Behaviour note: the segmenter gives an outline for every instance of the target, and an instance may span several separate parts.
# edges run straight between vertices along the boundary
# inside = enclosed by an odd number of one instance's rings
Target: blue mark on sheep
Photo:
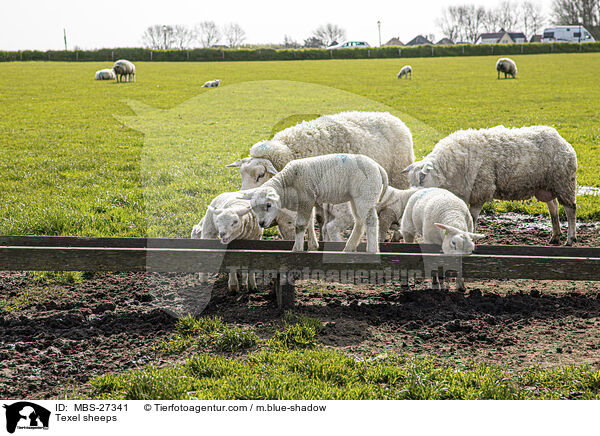
[[[349,156],[346,154],[339,154],[335,155],[343,162],[341,163],[345,163]]]
[[[433,191],[437,189],[435,188],[426,188],[418,190],[418,193],[414,194],[415,196],[415,201],[417,201],[424,196]]]

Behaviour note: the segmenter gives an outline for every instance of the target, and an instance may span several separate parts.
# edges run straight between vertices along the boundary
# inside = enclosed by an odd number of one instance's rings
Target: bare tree
[[[291,36],[287,35],[284,35],[284,40],[282,46],[285,48],[298,48],[301,46],[300,45],[297,41],[293,40]]]
[[[567,25],[572,24],[581,24],[587,26],[596,26],[600,24],[600,2],[597,0],[554,0],[552,8],[552,15],[553,21],[557,24]]]
[[[521,11],[521,15],[520,13],[521,20],[520,24],[525,35],[530,36],[538,34],[544,25],[546,20],[546,18],[543,12],[542,7],[539,3],[534,3],[530,0],[526,0],[520,5]]]
[[[471,42],[475,42],[481,32],[485,18],[486,12],[482,6],[477,7],[474,5],[466,5],[461,7],[463,9],[462,16],[462,23],[464,30],[464,40]]]
[[[224,27],[223,31],[224,37],[227,42],[228,46],[232,48],[239,47],[244,41],[246,37],[245,32],[239,24],[235,23],[231,23]]]
[[[478,7],[472,4],[467,4],[456,6],[450,6],[443,10],[442,16],[438,21],[438,25],[444,35],[454,41],[464,41],[475,42],[482,30],[486,15],[485,9],[480,6]]]
[[[512,31],[517,30],[516,27],[519,21],[519,16],[518,9],[512,1],[508,0],[503,0],[498,6],[496,10],[498,15],[499,24],[501,28],[508,32]]]
[[[168,49],[174,47],[174,30],[173,26],[161,25],[156,24],[148,27],[142,36],[142,42],[145,47],[153,49]]]
[[[457,42],[461,38],[462,27],[460,13],[459,8],[454,6],[450,6],[443,9],[441,17],[437,19],[437,26],[441,31],[443,36],[448,38],[453,41]]]
[[[318,38],[313,36],[314,37],[310,37],[305,40],[304,41],[304,47],[309,48],[322,48],[326,45],[325,44],[322,40]]]
[[[327,46],[329,46],[336,42],[340,42],[344,39],[346,35],[346,31],[342,28],[336,25],[328,23],[319,27],[313,32],[313,37],[314,37],[320,40]]]
[[[484,19],[482,24],[482,28],[485,32],[492,33],[497,32],[501,26],[500,21],[500,17],[497,9],[493,8],[486,10]]]
[[[184,25],[174,25],[173,28],[173,34],[174,46],[180,49],[186,49],[190,48],[193,42],[197,38],[194,30]]]
[[[211,21],[205,21],[198,24],[195,28],[197,38],[201,45],[205,48],[211,47],[219,42],[221,38],[220,32],[215,22]]]

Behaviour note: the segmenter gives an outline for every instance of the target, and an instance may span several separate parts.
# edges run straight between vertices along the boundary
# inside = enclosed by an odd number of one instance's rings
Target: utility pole
[[[381,21],[378,21],[377,23],[378,27],[379,41],[379,46],[380,48],[382,44],[381,41]]]
[[[64,43],[65,47],[65,51],[69,50],[67,48],[67,41],[66,30],[64,27],[63,29]]]
[[[162,26],[163,30],[164,42],[163,49],[165,49],[167,48],[167,44],[166,40],[167,36],[166,30],[167,32],[167,26],[165,25]]]

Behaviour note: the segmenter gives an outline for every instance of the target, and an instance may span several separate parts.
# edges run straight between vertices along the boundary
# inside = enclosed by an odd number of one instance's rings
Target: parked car
[[[363,41],[348,41],[328,47],[326,48],[333,49],[354,48],[365,48],[370,47],[368,43]]]
[[[558,26],[546,28],[544,29],[542,37],[542,42],[573,42],[577,43],[582,42],[595,42],[594,38],[585,27],[578,25],[571,25],[569,26]]]

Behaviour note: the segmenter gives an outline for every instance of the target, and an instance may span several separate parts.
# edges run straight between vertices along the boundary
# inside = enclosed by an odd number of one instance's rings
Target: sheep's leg
[[[347,229],[353,222],[348,211],[344,211],[339,207],[333,206],[327,215],[327,219],[323,226],[324,232],[324,240],[327,241],[341,242],[344,240],[342,236],[343,231]]]
[[[558,202],[556,198],[546,202],[549,213],[551,218],[552,226],[552,234],[550,244],[559,244],[561,236],[561,230],[559,218],[559,209]]]
[[[474,231],[476,230],[478,217],[483,206],[483,204],[472,204],[469,206],[469,210],[473,220]]]
[[[379,214],[379,238],[380,242],[385,242],[386,238],[387,238],[387,234],[391,226],[395,219],[395,214],[388,209],[383,209]],[[396,235],[396,232],[393,234]]]
[[[462,291],[463,291],[466,289],[464,283],[464,279],[461,277],[463,276],[458,276],[456,280],[456,284],[457,290]]]
[[[314,251],[318,250],[318,240],[315,229],[315,208],[313,208],[310,215],[308,226],[308,247],[309,251]]]
[[[363,219],[357,213],[357,209],[353,199],[350,202],[352,214],[353,214],[355,222],[350,236],[344,248],[344,252],[351,252],[356,251],[356,249],[364,232],[364,227],[365,227]]]
[[[291,251],[298,252],[304,251],[304,237],[308,223],[311,221],[312,209],[311,207],[309,210],[304,209],[298,210],[296,220],[296,228],[295,243]]]
[[[566,195],[559,195],[558,200],[564,208],[568,223],[567,240],[566,245],[571,245],[577,241],[576,234],[576,208],[577,210],[576,200],[575,187],[573,187],[572,192]]]
[[[255,273],[251,272],[248,275],[248,289],[251,290],[256,290],[257,288]]]
[[[247,272],[243,272],[241,273],[242,279],[242,286],[243,286],[247,289],[249,289],[248,282],[249,277],[249,273]]]
[[[377,253],[379,250],[379,222],[375,206],[368,211],[367,216],[365,220],[366,225],[367,243],[367,252],[372,253]]]
[[[413,243],[415,239],[415,234],[406,232],[401,232],[402,234],[403,239],[405,243]]]
[[[239,292],[239,284],[236,272],[231,272],[230,274],[229,272],[228,288],[229,290],[233,290],[237,292]]]

